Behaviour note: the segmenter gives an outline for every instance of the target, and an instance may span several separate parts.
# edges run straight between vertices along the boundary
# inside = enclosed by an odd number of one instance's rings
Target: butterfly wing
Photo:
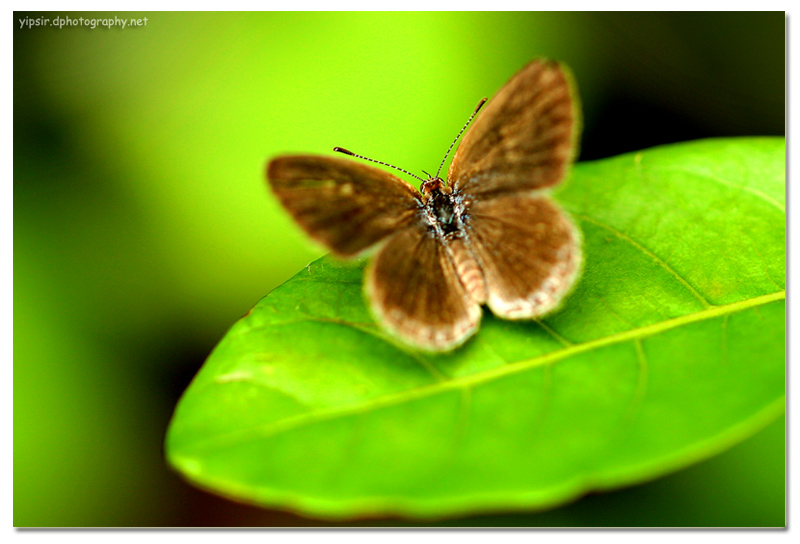
[[[553,310],[574,283],[581,266],[580,236],[570,220],[554,202],[534,192],[556,185],[564,178],[575,153],[579,124],[577,100],[567,69],[555,62],[536,60],[527,65],[502,88],[476,119],[461,143],[451,164],[448,177],[454,189],[464,194],[468,213],[466,224],[468,246],[479,263],[485,279],[487,304],[497,316],[509,319],[533,318]]]
[[[512,191],[529,191],[553,186],[563,179],[575,153],[579,126],[579,110],[570,75],[565,67],[552,61],[535,60],[522,69],[498,92],[477,117],[459,145],[450,167],[448,177],[452,186],[474,196],[490,195]]]
[[[353,257],[406,226],[414,219],[419,209],[419,192],[409,184],[382,170],[345,160],[320,156],[283,156],[270,161],[267,168],[267,178],[272,189],[283,205],[303,229],[313,238],[341,257]]]
[[[443,351],[451,349],[462,343],[477,330],[481,315],[481,306],[472,299],[459,278],[452,256],[440,239],[421,223],[416,223],[392,236],[378,252],[368,267],[366,275],[366,289],[373,311],[383,325],[406,342],[431,351]]]
[[[473,203],[467,229],[469,246],[479,263],[484,274],[487,291],[487,304],[496,315],[508,319],[534,318],[553,310],[572,286],[581,266],[580,235],[568,217],[549,198],[515,195]]]

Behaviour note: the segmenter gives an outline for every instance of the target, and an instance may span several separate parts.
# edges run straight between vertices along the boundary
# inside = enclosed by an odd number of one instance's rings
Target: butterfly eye
[[[422,183],[420,187],[421,192],[426,195],[436,190],[441,190],[443,186],[443,182],[440,178],[436,177],[427,180]]]

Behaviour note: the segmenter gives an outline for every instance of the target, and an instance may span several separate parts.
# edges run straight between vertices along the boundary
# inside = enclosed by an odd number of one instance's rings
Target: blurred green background
[[[324,252],[304,237],[265,189],[264,161],[283,152],[326,153],[337,145],[418,172],[436,168],[445,150],[481,97],[490,96],[529,60],[540,55],[564,61],[575,71],[586,120],[580,160],[591,160],[665,143],[715,136],[784,135],[785,19],[784,13],[189,13],[14,13],[14,525],[19,526],[217,526],[326,525],[330,523],[235,504],[190,487],[164,465],[162,439],[177,398],[225,331],[264,295]],[[784,419],[724,454],[649,484],[591,496],[549,512],[487,515],[444,521],[439,525],[574,526],[784,526]],[[148,18],[146,27],[20,28],[19,18],[55,17]],[[360,520],[348,525],[398,525],[403,520]]]

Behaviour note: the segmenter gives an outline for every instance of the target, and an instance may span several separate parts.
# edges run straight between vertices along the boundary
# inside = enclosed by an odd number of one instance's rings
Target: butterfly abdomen
[[[473,301],[479,304],[485,303],[487,299],[487,292],[484,274],[478,262],[472,252],[465,244],[463,238],[454,238],[448,245],[448,248],[452,258],[457,274],[463,285]]]

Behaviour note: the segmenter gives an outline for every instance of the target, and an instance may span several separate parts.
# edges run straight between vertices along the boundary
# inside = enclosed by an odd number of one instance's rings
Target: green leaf
[[[570,212],[584,234],[585,268],[578,285],[561,310],[539,321],[515,322],[496,319],[486,310],[480,332],[463,347],[445,356],[418,353],[396,345],[372,320],[362,298],[362,264],[320,259],[268,295],[224,337],[181,399],[168,432],[166,450],[169,462],[194,484],[241,501],[331,518],[392,514],[428,518],[493,510],[530,509],[556,505],[592,490],[610,489],[651,479],[716,454],[756,432],[784,411],[785,245],[784,140],[776,137],[702,141],[670,146],[576,166],[566,186],[554,196]]]

